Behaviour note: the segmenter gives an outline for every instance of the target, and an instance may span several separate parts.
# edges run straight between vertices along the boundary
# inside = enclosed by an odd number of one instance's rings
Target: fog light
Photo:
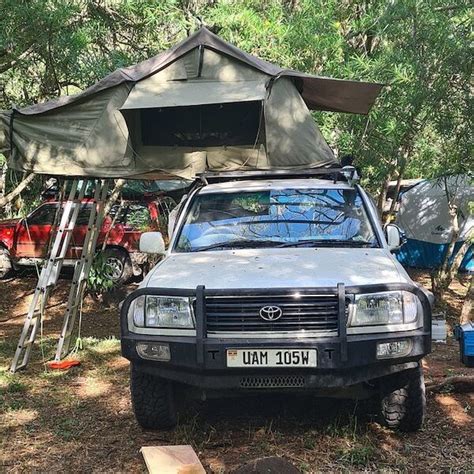
[[[171,357],[169,345],[168,344],[148,343],[137,343],[136,348],[138,355],[144,359],[152,360],[165,361],[170,361]]]
[[[406,356],[411,352],[412,348],[412,342],[409,340],[401,340],[397,341],[383,343],[377,343],[377,358],[381,359]]]

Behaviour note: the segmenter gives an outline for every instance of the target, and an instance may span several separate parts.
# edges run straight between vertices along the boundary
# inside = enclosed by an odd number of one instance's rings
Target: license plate
[[[317,367],[317,351],[313,349],[227,349],[227,366],[230,367]]]

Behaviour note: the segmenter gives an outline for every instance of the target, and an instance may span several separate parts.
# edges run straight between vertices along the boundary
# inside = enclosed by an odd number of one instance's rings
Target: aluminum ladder
[[[63,208],[59,225],[53,242],[49,249],[47,258],[39,276],[37,285],[25,319],[24,324],[10,369],[13,373],[27,366],[35,339],[42,320],[51,289],[56,285],[69,245],[80,208],[80,204],[84,196],[87,184],[87,180],[74,180]],[[62,212],[59,206],[58,212]]]
[[[80,259],[75,266],[62,328],[54,360],[58,361],[68,353],[78,311],[82,303],[89,273],[94,259],[97,242],[102,226],[104,218],[104,209],[109,187],[109,180],[97,180],[95,187],[95,194],[92,208],[89,216],[88,227],[83,245]]]

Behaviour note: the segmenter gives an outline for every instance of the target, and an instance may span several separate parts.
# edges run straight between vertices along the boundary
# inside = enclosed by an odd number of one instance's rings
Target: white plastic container
[[[446,343],[447,333],[446,325],[446,321],[441,313],[438,315],[433,315],[432,324],[432,340],[435,342]]]

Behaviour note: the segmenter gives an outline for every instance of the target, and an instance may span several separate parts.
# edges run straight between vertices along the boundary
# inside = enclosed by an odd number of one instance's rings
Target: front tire
[[[418,430],[422,427],[426,410],[426,402],[424,378],[422,369],[419,365],[416,369],[412,369],[394,374],[382,380],[381,385],[382,392],[381,396],[380,415],[382,424],[393,430],[399,430],[405,432],[413,432]]]
[[[140,426],[145,429],[155,430],[158,429],[171,429],[177,424],[177,414],[173,391],[172,383],[168,380],[138,371],[132,364],[130,380],[132,404],[136,419]]]
[[[105,248],[104,253],[105,263],[107,267],[106,274],[109,279],[113,282],[115,286],[127,283],[133,277],[133,269],[130,257],[127,251],[116,248]]]

